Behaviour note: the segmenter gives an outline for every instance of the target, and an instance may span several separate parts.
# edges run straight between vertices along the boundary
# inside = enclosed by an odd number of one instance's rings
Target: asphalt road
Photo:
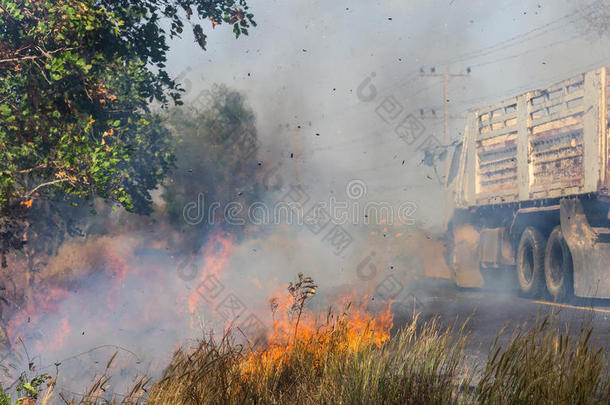
[[[396,329],[411,320],[414,312],[420,313],[420,318],[425,320],[437,317],[441,324],[447,325],[468,320],[466,329],[472,333],[468,353],[472,360],[480,364],[485,361],[490,348],[503,326],[507,325],[508,330],[524,322],[534,323],[536,317],[554,313],[558,315],[562,325],[568,327],[570,331],[577,334],[581,326],[593,328],[592,340],[594,344],[610,349],[610,300],[573,299],[568,302],[557,304],[544,299],[536,300],[522,298],[514,291],[475,289],[462,289],[455,287],[449,280],[426,280],[410,286],[412,302],[408,299],[394,306],[394,324]],[[505,334],[499,341],[506,342],[509,337]]]

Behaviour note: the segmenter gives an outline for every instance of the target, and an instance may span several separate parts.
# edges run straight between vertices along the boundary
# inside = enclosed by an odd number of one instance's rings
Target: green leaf
[[[150,112],[150,102],[158,103],[164,108],[181,103],[176,84],[167,69],[169,31],[212,17],[219,23],[229,23],[231,13],[238,6],[247,11],[246,0],[213,2],[213,8],[192,7],[193,16],[187,22],[185,10],[191,2],[173,0],[64,2],[20,0],[0,0],[0,39],[7,54],[15,54],[26,45],[37,58],[38,69],[30,59],[19,64],[20,69],[0,63],[0,163],[0,207],[5,215],[16,217],[18,221],[28,220],[37,231],[38,239],[27,241],[32,245],[63,241],[62,234],[48,231],[77,213],[84,217],[90,207],[79,204],[88,196],[118,201],[128,210],[149,214],[152,208],[149,192],[163,180],[174,164],[174,139],[163,123],[163,118]],[[39,184],[66,177],[71,180],[38,189],[40,197],[24,219],[18,211],[10,209],[25,193],[25,184]],[[37,208],[47,197],[64,197],[65,205],[54,220]],[[207,49],[207,36],[202,27],[193,25],[194,38],[202,49]],[[247,34],[249,25],[241,23],[233,26],[235,35]],[[166,5],[171,7],[170,27],[165,27]],[[122,129],[111,137],[101,135],[109,128]],[[23,241],[23,235],[13,235],[16,241]],[[44,49],[49,55],[42,56],[39,49]],[[228,127],[227,122],[221,122],[219,128]]]

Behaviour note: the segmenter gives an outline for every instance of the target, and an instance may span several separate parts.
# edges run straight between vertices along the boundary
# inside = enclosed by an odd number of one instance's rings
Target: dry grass
[[[417,320],[399,332],[395,338],[380,345],[372,338],[366,338],[367,330],[360,331],[361,340],[357,340],[344,316],[320,326],[315,333],[299,334],[295,343],[283,347],[271,346],[261,351],[249,351],[232,344],[227,334],[217,343],[210,337],[203,340],[191,352],[177,351],[163,378],[152,387],[148,399],[151,404],[203,404],[234,403],[293,404],[414,403],[437,403],[448,404],[457,402],[459,387],[464,381],[458,382],[467,335],[450,328],[442,330],[433,322],[418,326]]]
[[[61,397],[68,404],[140,403],[161,404],[393,404],[597,404],[608,404],[610,399],[610,378],[607,355],[602,348],[593,349],[591,329],[583,328],[575,335],[561,326],[557,316],[541,317],[533,324],[517,327],[507,336],[502,330],[491,349],[487,362],[480,370],[478,382],[473,382],[474,370],[467,369],[465,359],[469,335],[464,326],[442,327],[434,320],[424,323],[416,318],[389,340],[372,318],[363,323],[354,323],[352,313],[346,311],[338,316],[329,313],[324,322],[304,325],[298,334],[286,333],[287,339],[270,339],[264,347],[252,348],[239,345],[229,332],[219,339],[207,334],[194,347],[177,350],[161,379],[151,384],[147,379],[140,379],[131,392],[124,396],[104,400],[104,391],[109,383],[109,376],[105,372],[83,395],[69,399],[64,393]],[[42,398],[52,398],[48,392]]]
[[[610,376],[608,368],[608,356],[603,346],[595,349],[591,343],[592,328],[581,327],[575,336],[566,328],[562,328],[559,317],[552,315],[545,317],[539,317],[532,326],[524,325],[513,330],[506,346],[499,344],[499,334],[492,346],[482,378],[477,387],[476,398],[481,403],[516,404],[535,404],[539,403],[560,404],[569,404],[610,403]]]

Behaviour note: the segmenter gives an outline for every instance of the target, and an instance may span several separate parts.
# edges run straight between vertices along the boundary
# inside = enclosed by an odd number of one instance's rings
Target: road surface
[[[589,326],[593,328],[593,344],[610,348],[610,300],[573,299],[568,302],[557,304],[544,299],[534,300],[519,297],[517,293],[512,291],[462,289],[455,287],[449,280],[426,280],[410,286],[412,302],[407,299],[394,306],[394,324],[396,329],[411,320],[414,310],[420,313],[421,319],[430,319],[436,316],[442,324],[449,325],[456,321],[461,322],[469,318],[467,329],[472,335],[468,352],[470,358],[479,364],[484,363],[490,348],[503,325],[513,326],[527,321],[534,322],[537,316],[550,314],[554,312],[559,314],[562,324],[568,326],[573,334],[577,334],[580,327]],[[500,340],[506,342],[507,336]]]

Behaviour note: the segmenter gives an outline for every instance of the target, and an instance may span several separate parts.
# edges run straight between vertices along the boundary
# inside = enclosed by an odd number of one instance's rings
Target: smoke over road
[[[345,1],[325,2],[317,1],[253,2],[260,28],[243,41],[233,42],[228,31],[210,38],[210,52],[194,55],[189,41],[180,42],[172,52],[170,67],[184,84],[186,105],[196,105],[213,83],[225,83],[244,94],[256,117],[258,170],[254,177],[265,187],[255,203],[235,199],[235,205],[218,207],[222,219],[215,224],[209,210],[213,201],[194,200],[185,205],[184,228],[202,242],[193,249],[175,249],[186,237],[161,220],[131,219],[123,212],[98,221],[111,223],[112,233],[67,241],[40,271],[46,283],[38,286],[29,305],[16,311],[6,325],[11,347],[10,364],[2,377],[10,383],[31,362],[38,372],[58,372],[60,390],[77,391],[103,372],[107,359],[118,349],[110,391],[121,392],[140,375],[159,376],[175,348],[209,330],[221,335],[229,327],[238,328],[245,342],[253,342],[268,331],[272,322],[269,300],[282,292],[299,271],[316,280],[320,291],[310,309],[319,312],[345,298],[366,299],[372,312],[390,302],[404,315],[412,311],[468,316],[470,310],[449,311],[450,303],[439,309],[436,290],[420,289],[423,278],[450,280],[444,256],[442,174],[423,164],[425,150],[443,143],[441,82],[419,76],[421,70],[450,68],[457,73],[472,69],[470,76],[451,83],[451,140],[459,139],[464,126],[463,113],[472,107],[581,71],[602,57],[610,61],[607,47],[600,40],[592,44],[581,29],[589,2],[580,2],[582,14],[574,13],[573,2],[496,2],[492,8],[482,1],[392,1],[374,5]],[[163,211],[161,198],[155,196],[156,209]],[[511,40],[517,29],[527,33]],[[463,293],[459,302],[468,302],[469,294]],[[17,277],[16,289],[27,282]],[[248,191],[224,190],[237,195]]]

